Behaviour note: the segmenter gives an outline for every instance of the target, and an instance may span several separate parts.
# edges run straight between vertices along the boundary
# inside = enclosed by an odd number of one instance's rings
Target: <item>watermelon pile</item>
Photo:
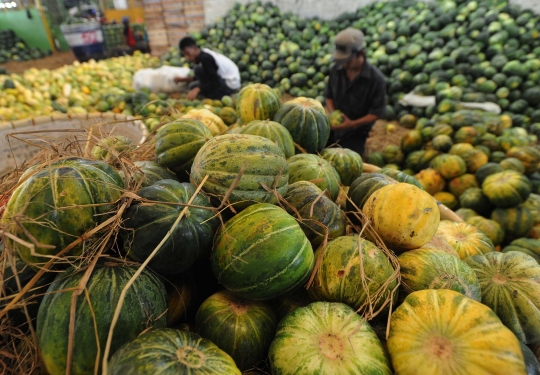
[[[295,96],[305,96],[321,100],[331,59],[333,37],[340,31],[348,27],[360,28],[366,36],[366,51],[369,61],[380,69],[387,78],[388,103],[387,118],[400,117],[411,109],[398,103],[405,93],[414,92],[419,95],[434,95],[445,107],[454,106],[456,102],[494,102],[513,117],[514,121],[526,124],[540,121],[540,16],[504,0],[446,0],[427,2],[412,0],[394,2],[375,2],[352,12],[344,13],[334,20],[302,19],[292,14],[283,12],[269,3],[254,2],[247,5],[236,4],[224,17],[200,32],[193,35],[200,45],[221,52],[229,57],[238,65],[244,83],[262,82]],[[184,65],[185,61],[176,47],[161,56],[163,62],[172,65]],[[425,108],[415,108],[412,113],[418,117],[430,117],[437,112],[437,106]]]
[[[44,51],[39,48],[28,47],[24,41],[20,38],[11,30],[0,30],[0,64],[12,61],[25,61],[42,58],[51,54],[51,50]]]
[[[540,367],[538,360],[540,334],[539,239],[504,237],[505,252],[499,252],[481,224],[464,222],[430,195],[448,178],[475,164],[457,161],[454,152],[435,156],[434,169],[443,177],[428,186],[426,178],[363,163],[361,156],[349,149],[325,148],[331,122],[319,101],[302,96],[283,103],[273,89],[263,84],[246,85],[232,104],[242,125],[227,126],[219,116],[204,108],[159,123],[145,143],[137,147],[119,135],[99,140],[89,154],[60,141],[20,175],[14,172],[4,180],[0,271],[0,314],[6,347],[0,354],[7,373],[42,371],[52,374],[134,374],[141,373],[242,374],[341,374],[346,373],[415,374],[462,373],[525,374]],[[480,193],[499,210],[515,210],[504,217],[516,231],[531,190],[526,176],[511,169],[487,175]],[[508,149],[530,171],[538,169],[538,159]],[[530,219],[540,217],[528,209]]]

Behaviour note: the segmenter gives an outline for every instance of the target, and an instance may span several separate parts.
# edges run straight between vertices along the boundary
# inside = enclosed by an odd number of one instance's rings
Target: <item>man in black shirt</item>
[[[206,49],[200,49],[193,38],[189,37],[184,37],[179,44],[179,48],[188,61],[198,64],[194,69],[195,80],[191,77],[178,77],[174,78],[174,83],[185,82],[191,82],[189,86],[190,91],[187,95],[187,100],[193,100],[200,94],[205,97],[213,99],[221,99],[224,95],[229,95],[236,91],[240,86],[240,77],[238,67],[228,58],[216,52]]]
[[[339,143],[342,147],[351,149],[363,155],[366,141],[375,121],[384,116],[386,105],[386,88],[384,76],[377,68],[368,63],[365,54],[364,35],[360,30],[349,28],[337,34],[335,40],[335,50],[333,54],[334,64],[330,71],[329,78],[325,91],[326,102],[330,111],[338,110],[342,112],[344,120],[342,124],[332,127],[331,135],[328,144]]]

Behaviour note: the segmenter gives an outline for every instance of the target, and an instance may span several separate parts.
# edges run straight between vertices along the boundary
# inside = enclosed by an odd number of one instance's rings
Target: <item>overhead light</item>
[[[14,8],[18,5],[14,2],[11,2],[11,6]]]
[[[5,7],[4,3],[0,3],[0,8],[5,8]]]
[[[11,8],[11,3],[6,3],[5,6],[7,8]]]

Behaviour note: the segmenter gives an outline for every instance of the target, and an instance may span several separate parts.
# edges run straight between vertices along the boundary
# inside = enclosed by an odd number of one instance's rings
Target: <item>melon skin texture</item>
[[[360,155],[354,151],[346,148],[326,148],[321,152],[321,157],[329,161],[339,174],[342,185],[349,186],[357,178],[361,176],[363,171],[363,161]]]
[[[269,354],[270,365],[273,375],[286,375],[301,374],[305,375],[326,374],[360,374],[364,375],[375,374],[387,375],[392,374],[388,359],[380,342],[370,325],[350,307],[341,303],[316,302],[305,307],[296,309],[288,315],[279,323],[276,336],[270,347]]]
[[[322,253],[321,262],[316,274],[314,284],[307,290],[314,300],[332,302],[342,302],[356,309],[366,308],[367,303],[371,303],[374,312],[380,309],[384,304],[392,299],[392,294],[396,288],[397,282],[393,268],[385,253],[369,241],[357,236],[343,236],[330,241],[325,248],[321,247],[315,253],[315,258],[319,259]]]
[[[528,344],[540,342],[540,266],[534,258],[521,252],[510,251],[505,253],[492,252],[484,255],[471,257],[465,260],[475,271],[479,280],[482,292],[482,303],[491,308],[508,328],[512,330],[521,341]]]
[[[242,370],[250,369],[260,361],[265,359],[271,342],[275,334],[277,322],[276,316],[270,307],[266,303],[247,300],[236,296],[228,291],[221,291],[211,296],[203,302],[198,311],[196,317],[197,332],[203,337],[209,339],[233,358],[238,367]]]
[[[406,252],[397,257],[400,265],[401,281],[406,292],[411,292],[428,289],[448,289],[453,290],[477,301],[481,299],[480,285],[474,271],[463,261],[451,255],[438,250],[419,249]]]
[[[486,306],[451,290],[441,289],[439,290],[424,290],[415,292],[406,297],[405,301],[392,314],[390,325],[390,333],[387,345],[395,373],[402,375],[425,374],[455,375],[464,374],[487,375],[506,375],[510,374],[523,375],[527,374],[523,356],[518,339],[501,321],[493,311]]]
[[[6,231],[25,241],[32,242],[27,234],[31,235],[38,243],[55,246],[51,248],[36,247],[34,255],[29,248],[11,240],[7,241],[24,262],[38,268],[50,260],[50,256],[58,253],[85,233],[109,218],[116,202],[121,197],[125,182],[112,167],[104,162],[87,160],[80,158],[69,158],[56,161],[42,168],[37,168],[27,171],[21,178],[22,183],[15,189],[8,202],[0,223],[5,226]],[[76,256],[81,254],[86,243],[82,242],[65,255]],[[13,217],[18,217],[16,222]]]
[[[268,85],[262,84],[252,84],[244,87],[240,92],[237,100],[236,109],[239,117],[243,124],[247,124],[255,120],[265,120],[272,119],[276,113],[280,108],[280,102],[279,98],[273,90]]]
[[[475,227],[464,222],[455,222],[444,220],[440,222],[437,233],[446,239],[459,255],[462,260],[466,259],[467,257],[486,253],[494,251],[494,246],[490,239],[485,234]]]
[[[98,351],[96,340],[96,330],[99,338],[100,360],[96,364],[100,365],[113,316],[122,290],[138,268],[134,266],[110,265],[106,264],[96,266],[86,286],[92,306],[90,310],[84,293],[77,298],[74,344],[71,374],[90,374],[94,373]],[[51,374],[64,374],[66,370],[72,291],[61,291],[78,286],[84,274],[71,269],[65,273],[59,274],[48,290],[40,306],[37,321],[37,332],[38,342],[46,369]],[[115,328],[110,352],[114,353],[120,346],[134,339],[148,327],[165,328],[167,316],[166,312],[167,304],[165,288],[159,278],[145,269],[138,277],[128,291]],[[96,326],[95,330],[92,310],[95,316]]]
[[[180,374],[203,375],[242,375],[230,356],[210,341],[202,338],[196,333],[168,328],[149,331],[123,346],[114,354],[109,363],[109,375],[148,374],[175,375]]]
[[[308,154],[298,154],[288,159],[287,162],[289,166],[289,183],[291,184],[300,181],[310,181],[323,190],[327,189],[331,199],[335,201],[339,194],[341,181],[338,173],[334,167],[326,160],[316,155]]]
[[[277,199],[273,192],[266,190],[262,185],[271,190],[275,188],[280,195],[284,195],[287,191],[289,176],[289,168],[283,152],[275,143],[266,138],[252,135],[236,134],[229,134],[212,138],[198,152],[193,162],[190,176],[197,185],[201,183],[205,176],[209,176],[203,188],[205,192],[222,198],[226,193],[244,166],[246,166],[244,173],[229,198],[230,202],[240,209],[247,207],[258,202],[263,203],[276,203]]]
[[[242,297],[255,300],[262,300],[275,298],[294,291],[305,285],[314,267],[314,257],[311,245],[297,221],[284,210],[271,204],[256,204],[239,213],[225,224],[218,232],[211,257],[212,270],[217,279],[225,288]]]
[[[371,222],[375,230],[390,249],[397,251],[416,249],[428,243],[435,234],[440,221],[440,213],[435,199],[426,192],[412,185],[404,183],[385,186],[378,190],[368,199],[363,208],[364,212]]]

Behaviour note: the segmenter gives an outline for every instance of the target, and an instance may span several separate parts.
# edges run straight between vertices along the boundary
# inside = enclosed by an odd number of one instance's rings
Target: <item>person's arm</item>
[[[329,78],[327,82],[325,87],[324,94],[326,105],[329,111],[332,112],[335,110],[334,100],[334,96],[332,86],[331,84],[334,78],[333,77],[333,73],[331,69],[329,76]]]
[[[381,80],[375,87],[371,95],[373,97],[369,113],[367,115],[355,120],[350,120],[344,113],[343,115],[344,121],[340,125],[332,127],[333,129],[346,130],[350,130],[362,127],[373,123],[385,115],[386,107],[386,86],[384,80]]]
[[[193,81],[193,77],[192,77],[186,76],[188,77],[174,77],[173,82],[174,80],[174,83],[188,82],[192,82]]]

